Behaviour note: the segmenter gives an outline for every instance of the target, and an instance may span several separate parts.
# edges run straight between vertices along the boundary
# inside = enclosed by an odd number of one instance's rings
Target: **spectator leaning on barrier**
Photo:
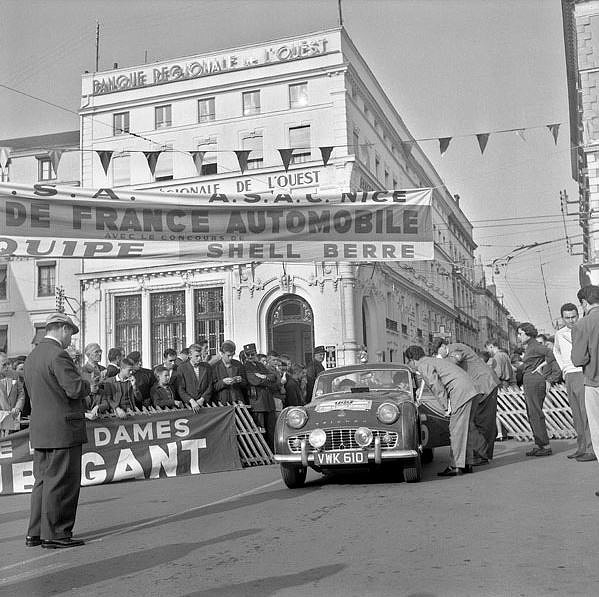
[[[123,349],[116,347],[109,349],[107,357],[108,361],[105,377],[115,377],[120,369],[120,363],[125,355]]]
[[[233,358],[236,352],[236,346],[232,341],[228,340],[223,342],[220,348],[220,358],[212,367],[212,373],[214,388],[214,401],[224,404],[233,404],[237,402],[245,402],[245,392],[247,385],[245,369],[241,362]]]
[[[159,407],[178,408],[182,406],[182,402],[176,399],[176,396],[171,384],[170,373],[169,369],[161,365],[160,365],[155,368],[154,372],[156,379],[156,383],[152,386],[151,393],[151,402],[153,407]]]
[[[0,353],[0,411],[4,411],[8,414],[4,421],[0,420],[0,429],[11,430],[20,430],[19,420],[25,405],[25,398],[23,385],[16,375],[7,375],[10,371],[8,356],[4,353]]]
[[[258,360],[258,356],[255,343],[244,345],[243,350],[247,359],[245,365],[247,379],[249,386],[249,397],[250,405],[252,409],[251,414],[257,426],[264,429],[265,439],[270,448],[274,449],[274,431],[276,422],[275,405],[272,393],[270,391],[271,384],[276,383],[276,375],[267,368],[263,363]]]
[[[206,354],[207,340],[204,345],[194,344],[189,347],[190,355],[189,360],[178,367],[176,379],[178,396],[187,406],[197,412],[206,404],[211,402],[212,396],[212,372],[211,368],[203,359]]]
[[[489,339],[485,344],[485,349],[491,354],[492,360],[492,366],[496,375],[500,381],[502,387],[509,387],[516,384],[516,378],[515,371],[510,361],[510,358],[507,353],[500,348],[499,340],[495,339]]]
[[[552,352],[536,340],[537,330],[531,323],[526,322],[519,325],[517,332],[519,340],[525,348],[523,356],[523,385],[528,418],[531,426],[536,446],[527,452],[526,456],[548,456],[552,454],[543,409],[543,405],[546,395],[548,384],[541,371],[549,359],[555,360]]]
[[[305,404],[305,397],[301,385],[301,381],[304,370],[303,366],[295,363],[293,363],[289,368],[287,374],[287,380],[285,386],[286,392],[284,405],[285,407],[294,406],[301,406]]]
[[[127,359],[133,362],[134,365],[132,374],[136,381],[137,388],[141,395],[143,407],[149,405],[151,401],[150,396],[151,388],[155,381],[154,373],[149,369],[143,367],[142,362],[141,353],[138,351],[134,351],[127,354]]]
[[[103,412],[109,410],[121,418],[127,417],[127,410],[133,410],[141,408],[143,404],[143,397],[141,393],[134,373],[136,363],[130,359],[126,358],[121,361],[119,373],[114,378],[106,378],[104,382],[104,389],[101,400],[98,404],[98,412]]]
[[[585,384],[585,406],[595,455],[599,452],[599,286],[589,285],[580,289],[577,295],[585,313],[584,317],[578,321],[572,329],[572,347],[571,358],[574,366],[582,367]],[[599,497],[599,490],[594,493]]]
[[[27,417],[31,414],[31,406],[29,394],[24,382],[24,369],[25,363],[27,356],[20,356],[13,364],[14,370],[18,380],[22,388],[24,396],[24,403],[22,411],[22,416]]]
[[[555,333],[555,340],[553,348],[554,355],[564,377],[574,425],[577,435],[577,450],[567,457],[579,461],[595,461],[596,457],[593,448],[586,411],[585,400],[585,388],[584,375],[582,369],[573,365],[571,358],[572,346],[572,329],[579,319],[578,309],[573,303],[567,303],[561,306],[560,314],[566,325]]]
[[[90,383],[90,395],[86,401],[88,409],[92,408],[97,402],[96,396],[102,392],[103,381],[106,374],[106,369],[99,364],[102,357],[102,349],[98,343],[90,343],[85,347],[84,352],[86,359],[85,363],[80,368],[81,376]]]

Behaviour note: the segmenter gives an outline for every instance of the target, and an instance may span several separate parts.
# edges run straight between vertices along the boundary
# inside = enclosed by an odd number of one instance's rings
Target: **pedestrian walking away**
[[[26,360],[24,373],[31,400],[31,412],[29,434],[33,455],[33,470],[35,481],[31,496],[31,512],[26,544],[29,548],[40,544],[45,548],[65,548],[83,545],[83,541],[72,538],[72,531],[75,521],[80,489],[82,444],[86,443],[85,400],[90,392],[90,384],[82,378],[78,369],[66,350],[71,342],[71,336],[78,333],[79,329],[68,316],[62,313],[53,313],[46,319],[46,334]]]

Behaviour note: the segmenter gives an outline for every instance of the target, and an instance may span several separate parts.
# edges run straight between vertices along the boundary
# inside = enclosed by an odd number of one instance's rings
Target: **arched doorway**
[[[295,295],[288,294],[275,301],[269,310],[267,322],[268,326],[268,340],[269,350],[274,350],[281,354],[289,355],[292,361],[307,364],[312,358],[312,352],[314,344],[313,312],[309,304],[303,299]]]

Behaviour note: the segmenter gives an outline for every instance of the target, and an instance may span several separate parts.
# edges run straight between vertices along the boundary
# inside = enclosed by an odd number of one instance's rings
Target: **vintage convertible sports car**
[[[419,383],[413,370],[406,365],[377,363],[340,367],[323,372],[317,379],[311,402],[303,407],[288,407],[282,411],[277,421],[275,436],[275,461],[280,463],[283,480],[290,489],[304,485],[308,466],[319,472],[344,469],[389,467],[402,472],[407,483],[421,481],[422,463],[432,460],[433,447],[449,445],[449,419],[433,397]]]

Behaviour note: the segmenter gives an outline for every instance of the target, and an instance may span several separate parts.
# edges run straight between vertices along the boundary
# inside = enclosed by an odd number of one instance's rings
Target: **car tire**
[[[434,457],[434,449],[432,448],[425,448],[422,450],[422,454],[421,459],[423,464],[427,464],[432,462]]]
[[[413,483],[421,481],[422,475],[422,469],[421,458],[419,454],[415,459],[413,466],[405,467],[403,469],[403,474],[404,480],[408,483]]]
[[[281,472],[282,478],[286,486],[291,489],[299,488],[304,485],[307,473],[307,468],[302,466],[294,466],[281,464]]]

